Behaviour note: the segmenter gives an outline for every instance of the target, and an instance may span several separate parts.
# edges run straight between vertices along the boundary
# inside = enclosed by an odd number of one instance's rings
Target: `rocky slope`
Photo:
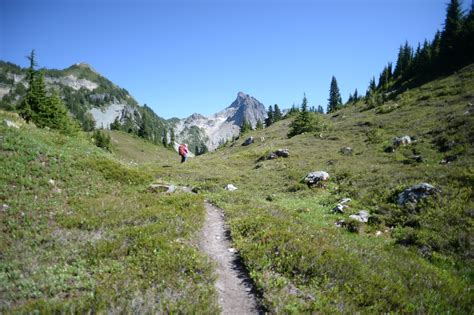
[[[266,117],[266,110],[263,104],[253,97],[240,91],[235,101],[225,109],[209,117],[204,116],[196,113],[185,119],[175,122],[175,132],[178,141],[187,141],[192,136],[202,139],[208,148],[208,149],[213,150],[229,139],[238,135],[240,131],[240,127],[245,119],[249,121],[254,128],[259,120],[263,122]]]
[[[94,120],[96,128],[110,128],[110,124],[116,119],[123,125],[128,124],[130,128],[138,132],[142,124],[143,113],[145,109],[124,89],[116,85],[101,75],[86,63],[79,63],[62,70],[44,69],[45,81],[48,89],[57,91],[73,115],[84,125],[90,120]],[[0,108],[11,109],[20,101],[25,94],[28,86],[26,76],[27,70],[11,63],[0,61]],[[149,110],[145,110],[150,114],[160,130],[166,128],[165,121]]]

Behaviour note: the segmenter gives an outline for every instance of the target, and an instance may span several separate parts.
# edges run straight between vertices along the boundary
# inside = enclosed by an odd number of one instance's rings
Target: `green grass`
[[[225,209],[233,239],[263,297],[263,303],[272,313],[332,312],[471,313],[474,299],[472,269],[473,202],[474,172],[473,164],[474,124],[473,106],[474,98],[474,70],[471,66],[452,76],[428,84],[400,95],[394,100],[370,109],[362,102],[325,117],[328,129],[319,133],[307,133],[288,139],[287,135],[291,120],[284,120],[266,129],[249,133],[258,141],[247,147],[240,146],[245,137],[240,138],[235,145],[192,159],[186,164],[167,169],[146,165],[146,169],[164,179],[200,188],[201,193]],[[422,202],[412,210],[395,205],[396,196],[404,189],[420,182],[427,182],[441,189],[438,195]],[[363,209],[368,210],[373,217],[370,224],[359,224],[359,234],[335,226],[335,222]],[[327,170],[331,177],[326,188],[309,188],[300,181],[309,171]],[[385,153],[384,149],[397,137],[407,135],[417,139],[411,146],[397,148],[395,153]],[[257,161],[268,152],[287,147],[291,153],[288,159]],[[332,214],[331,210],[341,198],[353,198],[345,215]],[[353,147],[353,155],[343,155],[338,151],[345,146]],[[222,188],[230,182],[239,188],[236,192],[227,192]],[[456,159],[448,164],[440,164],[441,160],[450,156]],[[415,162],[412,155],[422,155],[423,163]],[[264,135],[265,142],[258,140]]]
[[[406,92],[375,108],[361,102],[324,117],[327,130],[287,137],[291,119],[283,120],[263,130],[249,132],[257,141],[248,147],[240,146],[245,137],[231,145],[180,164],[177,154],[125,134],[112,132],[113,155],[102,151],[83,138],[71,138],[24,125],[20,130],[1,127],[1,203],[9,206],[0,213],[2,225],[0,248],[0,300],[2,311],[95,311],[217,313],[216,293],[213,287],[212,266],[197,250],[193,240],[204,219],[203,199],[207,198],[224,209],[233,240],[270,313],[472,313],[473,259],[472,251],[474,166],[474,114],[474,67],[470,66],[453,75]],[[404,188],[426,181],[440,189],[439,193],[410,209],[396,206],[396,197]],[[146,192],[146,186],[151,181],[196,187],[200,194],[159,195]],[[361,210],[367,210],[373,215],[369,224],[349,223],[358,228],[356,233],[336,226],[335,222]],[[309,188],[301,181],[309,171],[328,171],[330,179],[325,187]],[[417,141],[392,153],[383,152],[396,136],[413,136]],[[290,158],[263,161],[259,158],[280,148],[289,149]],[[342,198],[352,198],[345,214],[335,214],[331,211]],[[339,150],[348,145],[354,150],[352,155],[342,155]],[[231,183],[239,188],[234,192],[225,191],[224,186]],[[423,162],[414,161],[413,155],[422,155]],[[440,164],[443,159],[451,160],[449,164]]]
[[[196,236],[196,228],[204,223],[203,197],[182,193],[167,195],[148,193],[145,187],[154,180],[153,176],[119,162],[111,155],[97,148],[84,137],[67,137],[54,132],[40,130],[27,125],[19,129],[1,127],[0,156],[0,196],[2,207],[0,214],[1,227],[0,258],[0,312],[101,312],[114,309],[123,312],[149,313],[162,312],[212,313],[217,311],[216,293],[213,285],[212,266],[198,250],[193,240]],[[2,111],[0,119],[15,117]]]

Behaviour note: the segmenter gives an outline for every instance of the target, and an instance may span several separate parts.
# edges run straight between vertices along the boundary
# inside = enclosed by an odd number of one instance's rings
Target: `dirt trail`
[[[216,273],[217,277],[216,286],[219,297],[219,305],[221,306],[223,314],[257,314],[261,313],[258,308],[252,285],[245,271],[239,262],[239,258],[235,251],[231,246],[223,215],[222,210],[218,208],[206,201],[205,206],[207,214],[204,226],[201,233],[200,242],[200,247],[216,264]]]

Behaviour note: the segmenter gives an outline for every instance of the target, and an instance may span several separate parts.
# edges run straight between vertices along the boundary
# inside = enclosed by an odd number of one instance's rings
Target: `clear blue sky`
[[[186,117],[194,112],[209,115],[229,106],[240,90],[251,95],[266,105],[280,104],[281,109],[300,104],[305,92],[310,106],[322,105],[326,108],[331,76],[336,76],[344,102],[355,88],[364,93],[372,76],[377,76],[389,60],[395,62],[399,46],[407,40],[413,46],[426,38],[431,40],[437,30],[443,27],[447,0],[220,0],[155,0],[0,0],[0,59],[27,67],[26,56],[34,47],[41,67],[61,69],[78,62],[87,62],[102,74],[131,93],[141,105],[147,104],[161,117]],[[464,8],[469,8],[471,0],[464,0]]]

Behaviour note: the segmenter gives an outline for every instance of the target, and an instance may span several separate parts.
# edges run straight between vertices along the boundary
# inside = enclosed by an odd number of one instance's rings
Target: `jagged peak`
[[[239,93],[238,91],[237,98],[248,98],[249,96],[249,95],[241,91]]]

